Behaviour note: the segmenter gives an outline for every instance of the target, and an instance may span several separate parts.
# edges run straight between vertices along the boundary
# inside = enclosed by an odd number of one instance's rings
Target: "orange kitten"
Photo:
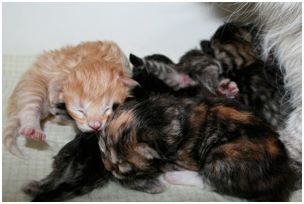
[[[71,46],[56,50],[47,52],[38,57],[36,62],[22,77],[9,99],[8,104],[8,120],[3,133],[4,143],[13,154],[19,154],[20,152],[16,144],[16,138],[18,133],[32,139],[39,140],[45,140],[45,134],[41,128],[41,121],[45,119],[51,114],[55,115],[58,110],[56,104],[64,102],[69,115],[74,119],[78,128],[82,131],[97,131],[102,129],[107,119],[112,112],[112,105],[115,103],[122,103],[129,93],[129,89],[137,83],[130,78],[129,62],[122,51],[115,43],[109,41],[83,42],[76,46]]]

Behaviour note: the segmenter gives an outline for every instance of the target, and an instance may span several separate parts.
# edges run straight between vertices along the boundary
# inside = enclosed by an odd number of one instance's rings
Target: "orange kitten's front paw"
[[[23,135],[31,139],[42,141],[44,141],[46,137],[45,133],[41,130],[30,127],[24,127],[19,130],[19,134]]]

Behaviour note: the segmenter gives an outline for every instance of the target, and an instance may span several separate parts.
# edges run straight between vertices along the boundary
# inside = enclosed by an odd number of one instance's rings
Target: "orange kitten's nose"
[[[90,125],[88,126],[95,130],[99,130],[102,124],[100,123],[102,122],[96,121],[92,121],[91,123],[90,121],[88,125]]]

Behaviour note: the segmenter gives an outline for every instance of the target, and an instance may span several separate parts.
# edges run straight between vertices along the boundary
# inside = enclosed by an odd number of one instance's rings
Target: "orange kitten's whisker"
[[[19,150],[16,146],[16,138],[19,132],[26,137],[37,140],[45,141],[45,133],[42,131],[41,122],[53,119],[57,123],[68,124],[68,121],[74,121],[80,130],[85,131],[99,130],[103,128],[108,116],[104,117],[100,110],[104,110],[108,106],[110,101],[115,101],[122,104],[129,94],[129,90],[138,83],[131,79],[128,61],[122,50],[114,42],[108,41],[94,41],[92,42],[85,42],[75,46],[69,46],[61,49],[46,52],[38,57],[36,62],[32,66],[22,77],[9,99],[8,104],[8,122],[3,133],[4,143],[10,150],[14,149]],[[89,125],[90,120],[95,123]],[[108,115],[112,112],[108,111]]]

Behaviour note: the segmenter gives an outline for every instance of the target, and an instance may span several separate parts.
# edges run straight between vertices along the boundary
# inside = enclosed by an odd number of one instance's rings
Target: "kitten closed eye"
[[[128,60],[123,52],[116,43],[109,41],[92,41],[90,42],[84,42],[75,46],[66,46],[61,49],[46,52],[38,57],[37,61],[31,67],[22,77],[11,96],[8,103],[8,111],[10,113],[3,133],[4,143],[12,153],[20,156],[21,152],[17,147],[17,136],[20,134],[32,139],[41,140],[45,135],[40,124],[41,120],[52,118],[47,116],[54,115],[58,118],[66,118],[59,110],[63,110],[65,105],[66,110],[81,131],[94,131],[102,129],[108,117],[112,112],[110,107],[106,117],[102,111],[104,101],[118,101],[122,102],[129,96],[129,91],[136,83],[130,77]],[[84,109],[80,109],[80,101],[84,102]],[[89,127],[89,122],[93,122],[93,128]],[[55,103],[61,103],[56,108]],[[111,67],[115,64],[115,68]],[[76,108],[73,104],[77,104]]]

